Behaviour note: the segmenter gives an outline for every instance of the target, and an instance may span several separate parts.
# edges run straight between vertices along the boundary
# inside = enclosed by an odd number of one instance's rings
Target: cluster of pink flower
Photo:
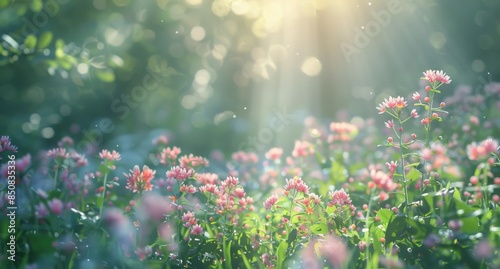
[[[444,71],[440,70],[428,70],[424,72],[423,73],[424,77],[422,79],[428,80],[429,82],[434,84],[435,83],[450,84],[452,80],[450,78]]]
[[[330,125],[330,130],[334,133],[329,135],[328,140],[331,143],[338,140],[343,141],[350,141],[357,135],[359,131],[357,126],[353,124],[345,122],[332,122]]]
[[[15,175],[17,182],[20,178],[20,175],[24,174],[28,170],[31,165],[31,156],[30,154],[26,154],[26,155],[16,160],[15,165],[15,169],[16,173]],[[6,163],[0,167],[0,176],[5,179],[9,178],[8,177],[9,165],[10,164]]]
[[[179,162],[181,167],[186,168],[192,168],[201,167],[199,166],[207,167],[209,164],[208,160],[202,157],[198,156],[194,156],[193,154],[188,154],[190,155],[185,155],[181,157],[180,156]]]
[[[216,184],[207,183],[199,187],[199,191],[208,195],[209,195],[209,200],[213,200],[215,204],[215,212],[220,215],[225,215],[226,213],[234,224],[238,221],[238,214],[246,210],[254,211],[253,202],[254,202],[252,197],[246,195],[245,191],[239,184],[239,178],[229,176],[218,184],[214,182]]]
[[[134,193],[136,192],[140,193],[144,191],[150,191],[154,188],[151,182],[155,175],[156,171],[149,168],[148,166],[144,165],[142,170],[142,172],[137,164],[132,171],[131,169],[129,174],[123,173],[127,180],[126,188],[133,191]]]
[[[181,153],[181,149],[177,147],[174,146],[173,148],[168,147],[163,149],[160,154],[159,158],[159,162],[165,165],[171,164],[169,165],[175,165],[179,154]]]
[[[309,188],[300,177],[295,177],[292,179],[286,179],[286,184],[284,188],[285,189],[284,193],[286,197],[291,194],[293,196],[300,192],[304,194],[308,194],[309,192]],[[295,191],[292,194],[291,191]]]
[[[56,160],[56,165],[59,165],[62,161],[66,160],[70,160],[72,161],[74,166],[79,167],[83,167],[88,165],[88,161],[87,160],[83,154],[80,154],[73,150],[68,150],[65,148],[59,147],[49,150],[47,153],[47,157]]]
[[[292,156],[296,158],[299,157],[306,157],[314,154],[315,150],[313,145],[307,141],[296,141],[295,144],[294,148],[292,152]]]
[[[281,157],[283,153],[283,149],[282,148],[274,147],[270,149],[269,150],[265,155],[265,156],[268,160],[275,161],[279,160]]]
[[[9,136],[1,136],[0,139],[0,152],[6,151],[17,152],[18,149],[17,146],[16,146],[12,144]],[[1,161],[1,156],[0,159]]]
[[[407,106],[407,102],[404,97],[397,96],[399,97],[394,98],[390,95],[389,99],[383,99],[385,100],[381,103],[380,103],[378,107],[376,107],[379,112],[379,114],[382,114],[388,110],[386,109],[391,109],[393,113],[398,113],[403,108]]]
[[[474,142],[468,145],[466,149],[467,150],[467,154],[469,159],[474,161],[488,159],[486,158],[491,157],[491,153],[495,153],[499,150],[499,146],[498,141],[491,138],[482,141],[478,144]]]
[[[354,215],[355,208],[350,198],[349,194],[346,193],[344,189],[340,189],[340,190],[331,191],[329,194],[331,200],[327,205],[330,207],[334,206],[338,208],[336,209],[341,211],[344,210],[344,207],[349,208],[347,209],[351,210],[351,214]]]
[[[199,225],[194,213],[189,211],[184,213],[181,219],[182,222],[185,227],[190,228],[190,234],[193,235],[199,235],[203,233],[203,228]]]
[[[48,211],[45,205],[45,203],[41,202],[37,205],[35,207],[35,216],[40,220],[38,221],[43,222],[43,219],[49,216],[49,212],[55,215],[61,215],[63,212],[65,208],[70,208],[74,205],[68,203],[65,207],[63,202],[60,199],[56,198],[51,199],[53,200],[47,201],[48,209]]]
[[[399,185],[394,182],[391,175],[387,174],[382,171],[374,169],[373,169],[371,170],[370,171],[370,176],[373,180],[368,183],[368,187],[371,189],[375,187],[376,187],[381,190],[380,193],[380,200],[383,201],[388,199],[389,197],[387,193],[385,192],[390,192],[396,189]],[[393,165],[389,164],[389,169],[391,172],[391,169],[395,169],[396,168],[392,166],[396,163],[391,164]]]

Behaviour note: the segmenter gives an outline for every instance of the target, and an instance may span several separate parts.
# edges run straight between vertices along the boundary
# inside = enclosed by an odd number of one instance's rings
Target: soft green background
[[[159,0],[155,1],[111,0],[76,1],[72,0],[0,0],[0,94],[0,133],[9,134],[23,152],[52,147],[63,135],[69,135],[79,141],[101,124],[112,123],[113,131],[94,135],[100,147],[133,149],[146,144],[157,134],[169,130],[174,143],[189,152],[206,155],[213,149],[220,149],[226,153],[236,150],[251,136],[256,136],[274,124],[279,109],[294,116],[279,131],[275,131],[266,146],[277,145],[288,147],[299,137],[303,119],[310,114],[327,122],[335,119],[337,111],[348,110],[351,115],[372,116],[379,101],[390,94],[406,96],[419,89],[418,78],[425,69],[444,69],[454,80],[444,91],[452,91],[464,83],[479,91],[485,83],[500,79],[500,2],[495,0],[469,1],[462,0],[382,1],[255,1]],[[156,78],[153,89],[145,92],[144,100],[129,106],[127,114],[121,96],[131,92],[152,75]],[[363,27],[380,27],[347,60],[341,46],[354,45]],[[314,57],[309,71],[321,63],[320,74],[310,77],[301,68],[308,57]],[[388,15],[380,23],[375,19],[382,14]],[[396,12],[390,12],[391,5],[398,7]]]

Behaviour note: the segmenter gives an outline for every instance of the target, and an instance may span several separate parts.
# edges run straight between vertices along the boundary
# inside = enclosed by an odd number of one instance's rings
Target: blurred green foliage
[[[107,146],[119,135],[134,133],[143,138],[152,130],[172,130],[177,143],[196,153],[207,155],[214,147],[227,152],[235,150],[247,136],[269,126],[275,108],[282,107],[299,116],[286,130],[286,134],[274,135],[274,142],[291,146],[288,133],[298,133],[301,118],[309,114],[330,120],[339,109],[348,109],[352,114],[371,115],[376,103],[389,94],[408,92],[419,88],[414,78],[422,71],[430,68],[446,70],[457,84],[465,83],[477,87],[500,77],[500,33],[499,2],[494,0],[472,1],[458,5],[453,1],[424,0],[399,2],[403,10],[401,14],[392,14],[388,23],[348,63],[340,47],[342,43],[352,43],[356,36],[358,27],[374,22],[374,13],[383,11],[391,1],[346,3],[339,1],[310,0],[284,7],[280,1],[248,1],[158,0],[154,1],[110,0],[77,1],[67,0],[0,0],[0,113],[1,131],[11,135],[24,150],[32,150],[53,144],[66,134],[81,140],[103,119],[110,119],[116,129],[102,137]],[[300,67],[309,56],[320,60],[320,74],[312,77]],[[409,88],[390,85],[415,85]]]

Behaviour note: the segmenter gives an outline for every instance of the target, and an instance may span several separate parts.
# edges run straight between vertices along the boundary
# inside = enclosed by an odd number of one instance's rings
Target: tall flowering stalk
[[[385,122],[385,126],[393,131],[398,139],[395,146],[393,137],[388,137],[387,141],[387,145],[399,149],[400,153],[400,158],[401,170],[402,182],[404,191],[405,203],[407,207],[409,203],[408,192],[407,188],[408,182],[406,176],[405,166],[404,149],[408,149],[409,142],[404,143],[402,134],[403,130],[403,124],[407,121],[412,118],[416,118],[420,115],[415,111],[411,111],[410,115],[405,116],[403,113],[403,108],[407,107],[407,102],[404,97],[399,96],[395,98],[391,96],[389,99],[385,99],[376,109],[379,110],[379,114],[383,114],[386,113],[393,117],[397,122],[397,126],[393,119]]]
[[[426,86],[425,90],[428,94],[428,96],[424,97],[423,102],[420,100],[420,96],[417,92],[413,94],[413,99],[419,102],[414,105],[419,106],[423,106],[427,112],[427,117],[421,120],[422,125],[424,125],[426,132],[426,139],[425,144],[429,148],[430,140],[429,134],[430,136],[431,125],[432,121],[436,120],[440,121],[442,120],[437,113],[440,112],[447,112],[442,110],[445,106],[444,102],[440,103],[439,107],[434,107],[434,97],[436,93],[442,93],[437,89],[444,84],[450,84],[452,80],[451,80],[449,76],[441,70],[440,71],[434,70],[428,70],[425,72],[423,72],[424,77],[420,78],[428,81],[430,85]]]
[[[407,102],[404,97],[399,96],[395,98],[391,96],[376,107],[380,114],[388,114],[394,119],[385,122],[385,126],[393,131],[397,138],[396,143],[393,137],[388,137],[387,141],[387,145],[399,149],[400,157],[401,173],[402,183],[404,191],[406,210],[409,205],[408,191],[407,189],[409,181],[407,178],[407,165],[405,161],[405,150],[408,150],[410,145],[416,141],[417,137],[416,133],[411,134],[411,139],[407,141],[403,141],[403,124],[409,120],[420,116],[415,108],[407,115],[405,115],[403,108],[407,107]],[[430,144],[430,134],[432,121],[443,121],[438,113],[448,113],[443,110],[446,104],[442,101],[438,107],[433,107],[434,103],[434,95],[441,92],[437,89],[442,85],[451,83],[451,78],[442,71],[428,70],[423,73],[422,79],[429,81],[430,85],[426,86],[425,89],[428,95],[424,97],[422,103],[420,93],[416,92],[412,95],[412,99],[419,102],[414,104],[417,106],[423,106],[427,113],[427,117],[421,120],[421,124],[424,126],[426,137],[425,146],[428,148]],[[395,167],[392,166],[391,175],[395,175]]]
[[[104,171],[103,187],[103,191],[100,199],[98,204],[99,208],[99,217],[103,218],[102,217],[102,211],[104,203],[106,193],[107,183],[107,179],[108,175],[111,170],[115,170],[116,168],[114,164],[115,162],[121,160],[121,155],[117,152],[114,150],[111,152],[105,149],[99,153],[99,156],[102,160],[100,169],[103,173]]]

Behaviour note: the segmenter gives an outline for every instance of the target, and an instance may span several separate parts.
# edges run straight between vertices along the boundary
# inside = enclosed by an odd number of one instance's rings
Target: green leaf
[[[228,269],[232,267],[231,250],[232,241],[230,240],[229,240],[226,245],[226,241],[224,238],[223,243],[224,247],[223,251],[224,259],[224,267]]]
[[[418,180],[421,176],[421,174],[418,170],[414,169],[412,169],[406,176],[407,181],[408,183],[411,182]]]
[[[315,224],[311,226],[311,232],[314,234],[326,234],[328,229],[327,230],[327,225],[323,223],[319,224]]]
[[[377,211],[377,215],[379,218],[381,223],[382,223],[386,228],[394,216],[394,212],[388,209],[381,209]]]
[[[330,178],[333,182],[333,184],[341,183],[346,181],[347,177],[348,177],[347,170],[343,165],[338,162],[334,160],[332,161],[332,165],[329,172],[330,172]]]
[[[10,0],[0,0],[0,8],[2,8],[6,7],[10,4]]]
[[[288,236],[287,243],[290,245],[296,240],[297,236],[297,229],[293,229],[289,234]]]
[[[371,230],[370,228],[370,234],[373,238],[373,246],[376,253],[382,253],[383,250],[382,245],[379,239],[384,237],[384,232],[378,227],[373,225],[372,228]]]
[[[38,50],[42,50],[49,46],[53,38],[53,36],[52,32],[45,32],[39,37],[38,46]]]
[[[41,11],[43,7],[43,3],[42,0],[32,0],[31,7],[31,9],[35,12],[39,12]]]
[[[247,269],[251,269],[253,268],[250,264],[248,260],[248,259],[245,254],[242,250],[238,250],[238,254],[242,257],[243,262],[245,265]]]
[[[107,68],[106,69],[98,70],[97,72],[97,76],[101,81],[106,82],[112,82],[115,80],[115,76],[114,73],[111,69]]]
[[[286,257],[286,251],[288,247],[288,244],[284,241],[282,241],[279,245],[277,251],[276,250],[277,264],[277,269],[281,269],[283,265],[284,261]]]
[[[406,217],[400,216],[402,217],[397,217],[392,221],[389,224],[386,231],[386,244],[388,244],[402,240],[408,237],[409,233],[408,232],[408,226],[407,222]]]

